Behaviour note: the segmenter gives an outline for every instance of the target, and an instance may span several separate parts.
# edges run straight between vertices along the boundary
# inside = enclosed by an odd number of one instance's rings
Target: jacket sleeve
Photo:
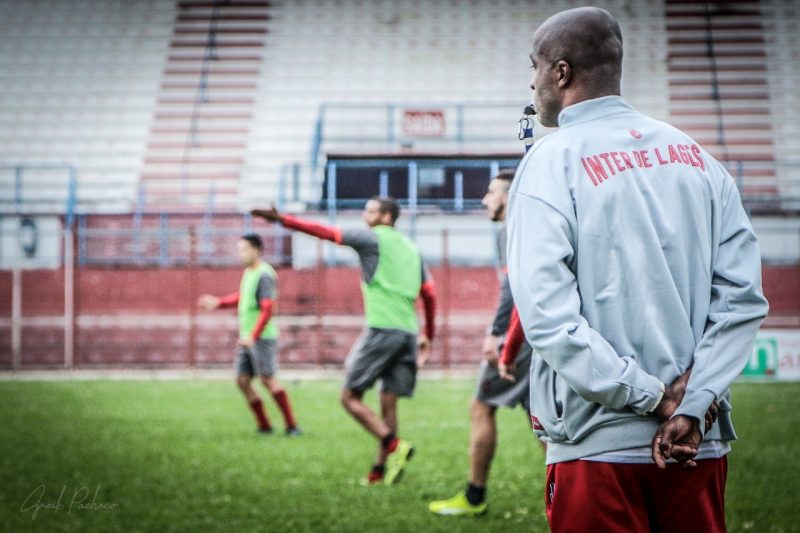
[[[725,175],[718,235],[718,245],[713,258],[713,265],[709,312],[704,333],[694,352],[693,367],[685,395],[675,414],[695,417],[702,432],[704,416],[711,403],[720,398],[742,371],[746,363],[761,321],[767,314],[768,304],[762,293],[760,253],[756,237],[750,222],[743,208],[737,188],[731,177]]]
[[[573,225],[561,211],[545,200],[512,189],[510,197],[508,248],[510,285],[526,338],[549,366],[578,394],[585,399],[616,409],[628,407],[638,414],[645,415],[655,409],[663,393],[664,385],[655,377],[643,371],[632,359],[620,357],[609,343],[596,331],[592,329],[580,313],[581,303],[576,277],[570,267],[574,257],[574,244]]]

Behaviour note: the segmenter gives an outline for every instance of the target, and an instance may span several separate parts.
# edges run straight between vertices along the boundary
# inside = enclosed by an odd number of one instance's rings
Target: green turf
[[[361,488],[357,482],[370,466],[375,445],[338,406],[339,383],[308,381],[287,386],[305,435],[297,439],[256,435],[250,413],[231,383],[212,381],[123,382],[93,381],[89,382],[0,382],[0,528],[4,531],[249,531],[451,531],[546,531],[542,500],[543,456],[527,430],[522,411],[500,411],[500,446],[492,471],[489,514],[482,519],[432,516],[425,508],[429,499],[450,496],[464,484],[467,470],[468,404],[473,385],[468,381],[421,381],[415,400],[401,402],[401,432],[415,442],[418,452],[401,483],[392,487]],[[734,390],[735,420],[740,437],[731,456],[728,490],[728,515],[730,531],[797,531],[800,523],[797,414],[800,410],[800,384],[738,384]],[[62,490],[61,509],[42,507],[34,517],[35,503],[56,505]],[[280,420],[272,402],[266,402],[273,421]],[[85,495],[84,508],[69,504]]]

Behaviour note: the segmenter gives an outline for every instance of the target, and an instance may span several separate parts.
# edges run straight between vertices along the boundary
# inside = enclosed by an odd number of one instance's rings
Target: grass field
[[[522,410],[499,412],[500,444],[490,480],[490,511],[484,518],[468,519],[432,516],[425,508],[429,499],[450,496],[464,484],[467,470],[468,406],[473,384],[468,380],[423,381],[414,400],[401,403],[401,432],[416,443],[418,452],[401,483],[392,487],[361,488],[357,482],[370,466],[375,445],[338,406],[339,382],[307,381],[288,385],[304,435],[298,439],[256,435],[250,414],[232,383],[216,381],[112,381],[0,382],[0,529],[4,531],[334,531],[412,531],[419,533],[442,531],[547,531],[543,502],[543,456],[527,431]],[[728,488],[728,519],[730,531],[800,531],[800,420],[800,383],[762,384],[737,384],[734,390],[734,417],[740,439],[731,455]],[[266,402],[273,422],[280,420],[272,402]]]

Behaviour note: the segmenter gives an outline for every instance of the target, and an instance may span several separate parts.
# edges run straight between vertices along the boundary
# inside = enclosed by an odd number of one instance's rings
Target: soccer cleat
[[[398,439],[396,447],[387,457],[386,471],[384,478],[384,484],[389,485],[393,484],[403,472],[408,461],[413,457],[414,451],[413,445],[409,442],[402,439]]]
[[[450,516],[476,516],[481,515],[486,512],[488,506],[486,502],[475,505],[471,504],[467,499],[465,493],[462,491],[451,498],[444,500],[440,500],[431,502],[428,507],[430,511],[437,515]]]
[[[256,431],[260,434],[265,435],[272,435],[273,433],[273,429],[271,428],[260,428]]]
[[[359,480],[359,485],[365,487],[375,486],[380,484],[384,481],[384,477],[382,473],[374,472],[370,472],[367,476]]]
[[[298,427],[294,427],[292,428],[287,428],[285,434],[288,437],[297,437],[302,435],[303,434],[302,430]]]

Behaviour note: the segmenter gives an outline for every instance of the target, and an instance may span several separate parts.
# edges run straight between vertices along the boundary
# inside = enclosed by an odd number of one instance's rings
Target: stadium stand
[[[3,93],[2,162],[10,164],[67,164],[76,168],[79,211],[126,211],[141,203],[147,209],[225,209],[275,198],[278,178],[286,165],[300,165],[300,198],[311,202],[321,197],[320,181],[309,174],[308,163],[322,104],[338,103],[387,105],[394,102],[464,104],[465,125],[491,135],[509,135],[497,148],[506,153],[520,150],[514,135],[520,107],[529,98],[527,60],[530,24],[567,5],[508,0],[491,4],[450,0],[440,2],[286,1],[170,1],[116,2],[45,0],[2,5]],[[662,5],[645,3],[632,11],[619,1],[609,3],[618,10],[631,47],[626,63],[625,88],[634,104],[656,117],[667,118],[667,71],[659,59],[664,42]],[[328,124],[327,134],[334,139],[356,125],[368,131],[375,116],[364,106],[356,105]],[[440,152],[486,150],[485,141],[478,137],[473,143],[444,145]],[[399,148],[376,135],[373,151],[391,152]],[[485,103],[506,104],[501,110]]]
[[[129,211],[135,200],[146,137],[159,89],[158,83],[172,20],[173,3],[153,0],[139,2],[71,1],[0,2],[0,87],[0,165],[60,165],[75,168],[77,178],[76,198],[79,211]]]
[[[554,12],[582,4],[576,0],[269,0],[32,0],[0,3],[0,217],[9,214],[57,214],[75,225],[75,364],[222,364],[224,349],[231,320],[210,319],[192,311],[196,294],[218,277],[234,285],[239,274],[229,241],[252,227],[245,210],[275,200],[292,210],[326,208],[309,216],[351,227],[361,223],[353,214],[329,209],[355,205],[346,198],[326,199],[326,163],[330,157],[382,160],[409,165],[412,159],[469,160],[486,156],[483,174],[522,155],[516,124],[530,97],[528,59],[532,27]],[[791,0],[682,1],[606,0],[598,3],[618,16],[625,36],[623,95],[642,112],[682,127],[728,164],[742,190],[764,249],[764,288],[773,306],[768,327],[800,327],[800,222],[800,92],[800,8]],[[436,194],[419,200],[428,210],[415,235],[442,282],[443,310],[454,313],[435,363],[470,363],[495,296],[490,230],[483,214],[468,213],[477,206],[473,176],[463,171],[460,184],[473,195],[464,201]],[[323,249],[262,225],[271,262],[305,268],[280,270],[288,364],[338,364],[358,329],[359,306],[338,300],[359,281],[344,251],[322,269]],[[67,280],[63,270],[24,272],[21,285],[25,300],[22,349],[26,364],[60,364]],[[0,366],[12,365],[10,303],[12,276],[0,271]],[[404,120],[415,113],[442,120],[421,133],[404,131]],[[447,168],[447,181],[460,171]],[[401,229],[414,228],[406,216]]]
[[[719,160],[727,163],[747,161],[746,168],[742,168],[743,190],[749,194],[775,196],[779,190],[776,170],[771,115],[765,26],[759,2],[719,3],[702,3],[671,0],[666,4],[670,84],[670,114],[675,125],[689,132]]]
[[[387,120],[399,121],[403,107],[434,107],[444,112],[449,133],[461,126],[461,140],[447,138],[433,147],[440,153],[516,152],[515,126],[519,105],[529,98],[526,63],[531,23],[576,2],[534,2],[507,0],[490,4],[460,0],[422,1],[301,0],[297,1],[226,0],[122,2],[46,0],[0,5],[2,12],[2,165],[66,165],[76,169],[79,211],[174,210],[240,209],[276,197],[280,182],[292,173],[294,197],[308,204],[321,198],[321,178],[308,163],[330,152],[354,150],[383,153],[424,149],[423,139],[386,138]],[[790,64],[798,58],[797,6],[785,0],[699,3],[673,0],[663,3],[610,1],[603,3],[618,15],[627,39],[623,93],[644,113],[676,123],[707,145],[741,178],[744,193],[775,202],[776,198],[798,196],[797,133],[796,73]],[[359,143],[342,141],[355,133],[359,132]]]
[[[245,0],[221,2],[207,1],[182,1],[178,3],[145,158],[141,178],[146,204],[173,210],[207,208],[210,201],[218,209],[235,208],[252,117],[258,77],[267,30],[269,2]]]

